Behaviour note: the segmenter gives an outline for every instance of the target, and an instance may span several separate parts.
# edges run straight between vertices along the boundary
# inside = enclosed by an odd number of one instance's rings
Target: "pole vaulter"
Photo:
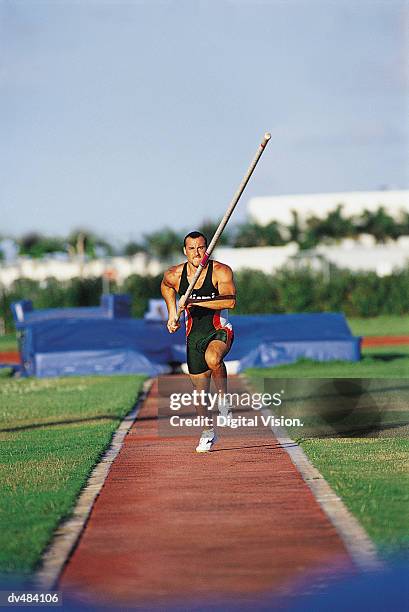
[[[196,272],[185,293],[180,299],[175,320],[175,324],[177,324],[184,309],[184,307],[191,294],[200,275],[203,269],[206,265],[217,243],[235,208],[249,180],[252,175],[259,160],[264,151],[271,137],[271,133],[265,133],[262,141],[244,177],[227,209],[225,214],[220,223],[198,267]]]

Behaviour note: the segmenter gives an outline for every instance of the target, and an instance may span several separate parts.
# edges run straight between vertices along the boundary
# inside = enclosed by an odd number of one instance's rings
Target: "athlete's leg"
[[[227,374],[226,367],[223,361],[223,357],[228,351],[230,347],[224,342],[220,340],[212,340],[207,347],[205,354],[205,359],[210,369],[212,379],[216,389],[216,392],[224,395],[227,391]]]
[[[190,378],[195,389],[199,392],[204,391],[205,393],[203,401],[199,395],[199,404],[196,408],[197,415],[202,417],[205,419],[202,432],[197,446],[195,451],[201,453],[210,451],[212,447],[217,440],[217,436],[213,425],[214,425],[211,411],[208,408],[208,403],[206,400],[209,392],[211,379],[211,371],[208,370],[201,374],[190,374]]]
[[[191,380],[194,388],[196,390],[200,393],[204,391],[205,395],[203,394],[206,399],[210,389],[211,375],[211,371],[207,370],[206,372],[199,374],[189,374]],[[197,416],[208,417],[210,420],[211,412],[207,409],[209,403],[199,400],[199,404],[196,408]]]
[[[222,426],[226,425],[232,417],[232,405],[227,396],[227,371],[223,359],[230,349],[231,345],[231,340],[226,343],[221,340],[214,340],[209,343],[205,355],[206,361],[211,370],[211,374],[218,396],[218,401],[217,406],[219,414],[224,420],[217,420],[218,424]]]

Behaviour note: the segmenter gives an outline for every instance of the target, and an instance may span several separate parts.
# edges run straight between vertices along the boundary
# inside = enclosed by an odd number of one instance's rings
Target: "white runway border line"
[[[148,394],[152,384],[152,378],[144,382],[142,391],[139,395],[134,406],[131,411],[122,421],[115,433],[110,446],[104,454],[101,460],[95,467],[84,489],[80,495],[70,518],[59,526],[55,532],[51,543],[46,549],[42,556],[42,563],[40,569],[34,574],[34,582],[36,587],[46,590],[52,590],[55,586],[67,561],[75,548],[85,527],[96,499],[102,489],[111,467],[122,447],[124,439],[135,420],[142,405]]]
[[[277,440],[287,453],[324,511],[337,531],[356,566],[362,570],[370,570],[381,569],[383,565],[377,554],[377,549],[360,523],[347,508],[341,499],[333,490],[321,474],[311,463],[301,447],[288,436],[284,428],[273,425],[271,428]]]
[[[285,450],[305,482],[312,492],[315,498],[333,525],[344,544],[352,560],[359,569],[367,571],[381,569],[383,564],[378,555],[377,549],[363,527],[347,508],[342,500],[333,490],[319,471],[310,461],[300,446],[288,436],[285,428],[272,424],[271,429],[280,446]],[[245,386],[249,389],[249,382],[244,376],[239,375]],[[267,415],[272,415],[271,410],[265,409],[261,411]]]

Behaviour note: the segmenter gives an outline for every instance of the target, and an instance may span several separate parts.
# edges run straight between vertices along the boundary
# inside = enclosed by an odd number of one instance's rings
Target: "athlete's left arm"
[[[188,301],[188,304],[194,305],[193,304],[202,306],[213,310],[230,309],[234,309],[236,302],[236,289],[233,276],[233,273],[230,267],[224,264],[219,264],[214,271],[214,278],[216,282],[217,288],[220,295],[216,299],[207,301]]]

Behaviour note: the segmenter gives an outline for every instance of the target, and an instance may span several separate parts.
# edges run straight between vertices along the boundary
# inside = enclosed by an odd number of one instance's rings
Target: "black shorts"
[[[234,339],[234,335],[232,329],[219,329],[213,331],[205,337],[190,333],[187,339],[187,361],[188,369],[190,374],[202,374],[210,369],[205,359],[205,352],[210,342],[214,340],[220,340],[228,346],[225,355],[228,353],[232,345]]]

